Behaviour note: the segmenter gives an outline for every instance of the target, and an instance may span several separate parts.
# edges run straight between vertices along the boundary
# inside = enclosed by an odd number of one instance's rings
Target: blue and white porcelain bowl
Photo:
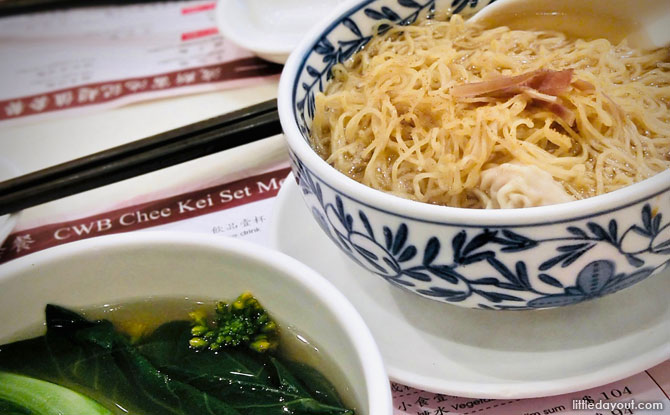
[[[670,264],[670,170],[635,185],[598,197],[557,205],[524,209],[482,210],[436,206],[404,199],[369,188],[336,171],[313,151],[308,141],[314,108],[314,94],[327,86],[332,65],[347,59],[370,40],[375,29],[384,30],[386,24],[409,24],[432,7],[441,7],[438,0],[361,0],[344,4],[331,18],[314,28],[290,57],[282,74],[279,91],[279,112],[290,153],[293,171],[302,191],[303,197],[314,217],[336,246],[362,267],[393,284],[430,299],[466,307],[499,310],[539,309],[570,305],[619,291],[660,272]],[[472,13],[489,1],[454,0],[445,2],[457,13]]]

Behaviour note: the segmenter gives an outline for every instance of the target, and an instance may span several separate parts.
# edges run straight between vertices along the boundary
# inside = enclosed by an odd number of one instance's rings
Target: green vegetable
[[[111,415],[112,413],[97,402],[85,396],[64,387],[48,382],[20,375],[0,371],[0,410],[2,414],[53,415],[73,414],[102,415]]]
[[[175,342],[175,333],[188,331],[188,322],[172,322],[162,326],[157,330],[139,346],[140,352],[162,371],[172,378],[189,384],[229,404],[244,414],[262,414],[275,415],[320,413],[321,414],[353,414],[344,407],[333,388],[320,373],[313,369],[309,371],[289,371],[289,362],[284,366],[275,358],[267,354],[256,353],[244,348],[230,348],[214,353],[195,352],[183,343]]]
[[[80,391],[99,400],[101,404],[111,407],[117,402],[132,413],[188,415],[204,414],[239,415],[238,411],[186,384],[173,380],[158,370],[121,334],[117,332],[109,321],[92,322],[69,310],[53,305],[46,306],[47,335],[41,337],[0,347],[0,368],[59,383],[66,382],[69,388],[71,383]]]
[[[197,349],[207,348],[215,352],[223,347],[247,346],[253,350],[262,353],[276,349],[278,342],[278,326],[270,317],[267,312],[250,292],[244,292],[233,303],[218,302],[216,308],[216,316],[212,327],[206,322],[206,314],[195,312],[189,314],[194,323],[191,331],[192,337],[189,342],[190,346]]]
[[[34,415],[34,412],[24,407],[6,400],[0,398],[0,414],[7,415]]]
[[[47,332],[45,336],[0,346],[0,370],[10,371],[61,384],[75,391],[96,399],[99,403],[120,414],[117,404],[132,413],[182,415],[287,415],[322,414],[326,415],[353,414],[351,410],[344,408],[333,388],[318,372],[274,357],[267,353],[258,353],[247,347],[222,348],[215,353],[192,348],[189,344],[192,329],[190,321],[174,321],[162,325],[150,335],[132,343],[108,321],[88,321],[78,314],[57,306],[49,305],[46,309]],[[5,411],[0,398],[0,414],[27,415],[31,413],[12,408]],[[91,412],[79,411],[75,414]]]

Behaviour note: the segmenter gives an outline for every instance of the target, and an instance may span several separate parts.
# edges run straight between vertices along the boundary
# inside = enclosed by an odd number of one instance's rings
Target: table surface
[[[274,79],[249,87],[160,99],[82,115],[65,115],[49,119],[27,120],[19,124],[0,124],[0,155],[16,165],[22,173],[28,173],[162,132],[199,121],[259,102],[276,97],[278,80]],[[68,221],[125,206],[136,205],[144,201],[181,194],[219,183],[225,183],[241,171],[262,165],[286,162],[287,156],[282,137],[276,136],[261,141],[75,195],[28,209],[22,212],[16,230],[29,229],[51,223]],[[428,402],[421,392],[394,384],[395,405],[399,413],[422,413],[417,410]],[[471,410],[477,401],[463,399],[456,402],[454,409],[458,411]],[[440,408],[443,404],[436,394],[434,408]],[[537,403],[528,402],[528,409],[537,407]]]

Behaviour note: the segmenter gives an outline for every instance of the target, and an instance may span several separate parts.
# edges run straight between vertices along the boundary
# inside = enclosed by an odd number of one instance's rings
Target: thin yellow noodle
[[[587,40],[571,39],[559,32],[511,30],[505,27],[486,29],[467,23],[459,16],[452,16],[449,21],[423,20],[412,26],[391,28],[385,35],[376,37],[350,60],[333,68],[333,79],[325,92],[316,95],[316,113],[312,126],[312,145],[323,158],[337,169],[362,183],[398,196],[422,202],[460,207],[481,208],[490,205],[488,195],[478,187],[483,171],[512,162],[538,167],[549,173],[572,196],[578,199],[595,196],[641,181],[670,167],[670,48],[643,51],[630,48],[625,42],[615,45],[604,39]],[[513,76],[540,69],[563,70],[574,69],[574,78],[591,83],[596,91],[582,91],[572,86],[558,97],[577,118],[571,126],[553,113],[536,105],[527,96],[454,98],[449,91],[453,86],[503,76]]]

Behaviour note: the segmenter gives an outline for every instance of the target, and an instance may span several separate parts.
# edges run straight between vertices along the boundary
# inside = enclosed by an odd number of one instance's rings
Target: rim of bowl
[[[371,188],[350,178],[325,162],[311,147],[303,137],[298,127],[294,111],[294,103],[297,77],[302,66],[320,38],[331,31],[339,20],[347,16],[375,0],[351,0],[341,5],[331,15],[314,26],[304,37],[288,58],[281,75],[278,94],[278,110],[283,131],[289,147],[305,165],[330,187],[334,189],[346,189],[346,196],[371,208],[412,219],[440,224],[445,223],[463,226],[524,226],[552,224],[583,219],[615,211],[633,205],[670,190],[670,168],[642,181],[605,194],[575,201],[538,207],[509,209],[475,209],[440,206],[406,199]]]
[[[307,288],[330,311],[349,338],[357,353],[357,359],[366,377],[368,400],[371,415],[392,414],[392,399],[388,375],[382,360],[381,354],[371,332],[358,312],[346,297],[329,281],[312,269],[295,259],[278,251],[247,241],[224,237],[173,231],[145,231],[101,236],[73,242],[55,247],[13,260],[3,265],[0,271],[0,284],[20,272],[39,269],[43,264],[84,254],[88,251],[100,251],[109,249],[148,246],[185,246],[226,251],[242,258],[267,265],[278,270]]]

